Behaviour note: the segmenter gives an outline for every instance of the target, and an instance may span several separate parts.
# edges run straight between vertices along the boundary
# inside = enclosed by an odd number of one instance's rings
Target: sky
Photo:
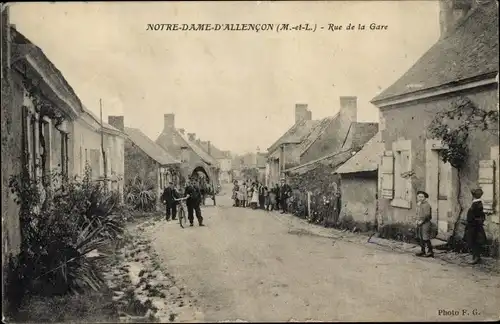
[[[376,1],[250,2],[166,2],[18,3],[11,5],[11,24],[38,46],[63,74],[87,108],[99,115],[99,98],[103,103],[103,119],[110,115],[125,115],[125,126],[138,128],[155,141],[163,128],[163,114],[174,113],[176,128],[184,128],[202,140],[210,141],[220,149],[241,153],[266,149],[294,124],[295,103],[307,103],[314,120],[333,115],[339,110],[339,96],[358,96],[358,121],[378,121],[378,109],[368,102],[403,75],[439,38],[439,7],[437,1]],[[260,31],[149,31],[146,24],[191,24],[263,23],[268,24],[316,24],[317,32],[297,31],[280,32]],[[367,25],[365,30],[344,30],[349,23]],[[388,26],[387,30],[368,30],[371,23]],[[343,26],[343,30],[327,31],[328,23]]]

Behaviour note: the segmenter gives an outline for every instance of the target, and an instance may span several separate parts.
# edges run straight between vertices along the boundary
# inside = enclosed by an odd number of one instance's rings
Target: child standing
[[[427,200],[429,196],[426,192],[422,191],[417,191],[417,204],[416,208],[417,226],[416,230],[418,239],[419,239],[421,248],[421,252],[417,253],[417,256],[434,257],[432,244],[431,243],[431,230],[432,232],[431,221],[432,215],[431,211],[431,207]],[[425,252],[425,247],[429,248],[428,249],[428,253]]]
[[[243,182],[243,183],[240,187],[240,195],[241,207],[246,207],[247,197],[247,188],[245,182]]]
[[[483,208],[483,204],[481,198],[483,194],[483,190],[480,188],[476,188],[471,191],[473,199],[472,203],[470,207],[467,212],[466,224],[465,231],[465,239],[468,246],[471,250],[473,258],[470,264],[475,264],[479,263],[480,259],[482,244],[484,244],[486,237],[484,229],[485,214]]]

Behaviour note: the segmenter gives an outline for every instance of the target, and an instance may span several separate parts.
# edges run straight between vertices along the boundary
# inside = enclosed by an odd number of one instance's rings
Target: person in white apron
[[[251,204],[251,208],[256,210],[259,202],[259,192],[258,188],[256,184],[254,184],[252,193]]]

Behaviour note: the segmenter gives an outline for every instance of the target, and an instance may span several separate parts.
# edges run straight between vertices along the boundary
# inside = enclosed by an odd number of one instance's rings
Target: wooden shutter
[[[402,184],[401,189],[401,193],[400,198],[406,201],[410,201],[411,199],[411,195],[410,194],[412,189],[411,184],[411,175],[409,175],[410,170],[411,172],[410,165],[411,165],[410,160],[410,151],[406,150],[405,151],[401,151],[401,167],[400,169],[402,174],[406,174],[405,175],[401,180]]]
[[[90,164],[92,176],[93,180],[99,178],[100,174],[100,164],[101,154],[100,150],[96,149],[91,149],[90,152]]]
[[[394,195],[394,157],[392,151],[386,151],[382,157],[381,170],[381,184],[382,198],[387,199],[393,199]]]
[[[108,179],[110,177],[112,168],[111,167],[112,160],[111,157],[110,150],[111,149],[107,148],[105,153],[106,155],[106,171]]]
[[[478,182],[484,193],[482,197],[484,210],[486,212],[491,213],[494,211],[495,195],[495,160],[480,160],[479,163],[479,177]]]

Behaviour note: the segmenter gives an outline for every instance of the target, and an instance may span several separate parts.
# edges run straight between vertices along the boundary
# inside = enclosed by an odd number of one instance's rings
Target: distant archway
[[[193,171],[191,175],[192,178],[197,179],[203,179],[203,177],[207,184],[210,183],[210,178],[208,174],[205,169],[201,166],[197,166]]]

